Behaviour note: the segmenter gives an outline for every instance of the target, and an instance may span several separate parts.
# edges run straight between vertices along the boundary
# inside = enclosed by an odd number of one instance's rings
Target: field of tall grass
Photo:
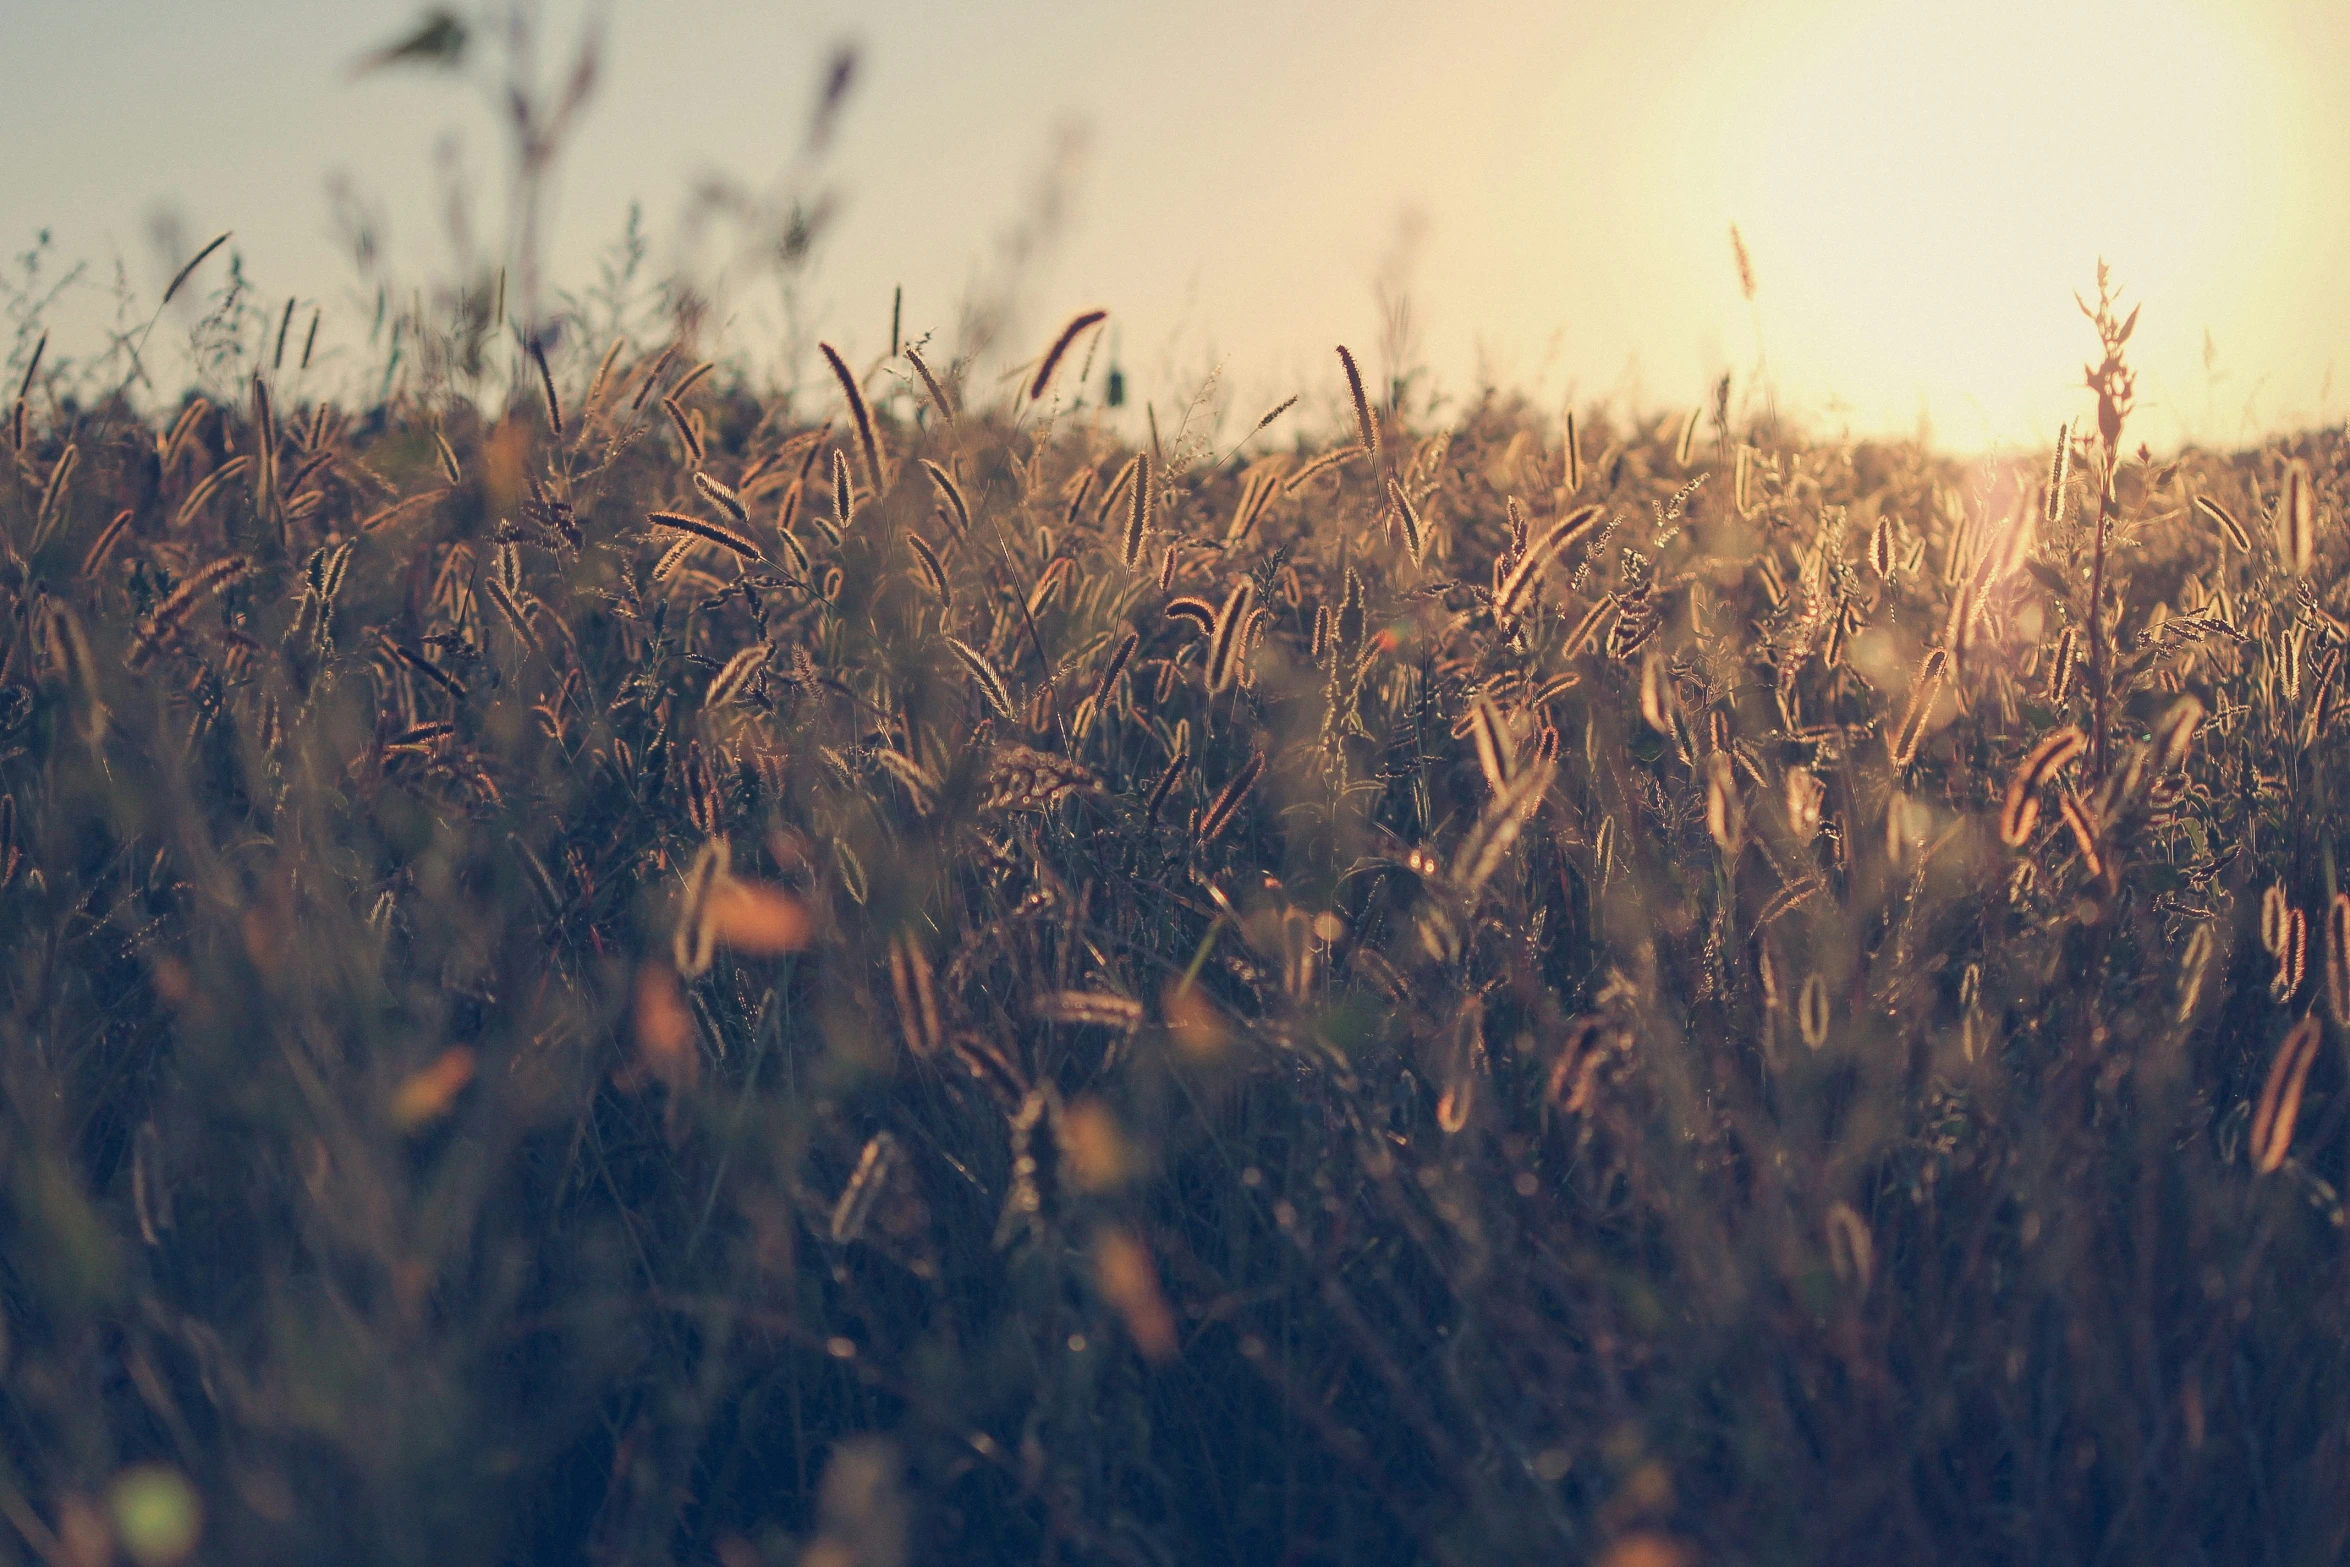
[[[2339,1562],[2350,1545],[2350,1274],[2343,1241],[2350,892],[2338,886],[2350,559],[2340,432],[2156,463],[2129,434],[2128,318],[2101,286],[2084,329],[2100,416],[2037,456],[1957,462],[1911,444],[1816,442],[1733,394],[1665,416],[1487,398],[1436,422],[1364,386],[1350,354],[1237,443],[1156,410],[1137,446],[1107,420],[1090,316],[999,385],[909,350],[762,398],[715,344],[657,331],[538,354],[482,312],[410,328],[443,374],[340,409],[313,389],[301,319],[257,318],[216,257],[184,282],[208,307],[206,388],[155,408],[17,355],[0,536],[0,1562],[1104,1562]]]

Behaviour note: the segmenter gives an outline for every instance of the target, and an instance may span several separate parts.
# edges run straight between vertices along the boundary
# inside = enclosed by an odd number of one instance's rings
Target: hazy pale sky
[[[714,231],[689,249],[680,220],[693,185],[712,174],[771,189],[792,163],[830,47],[856,42],[861,69],[817,183],[842,199],[803,294],[810,326],[862,360],[885,349],[892,286],[904,285],[906,330],[953,337],[959,306],[1056,165],[1070,177],[1064,229],[1025,269],[1003,363],[1027,357],[1076,309],[1105,306],[1137,395],[1181,402],[1218,361],[1238,420],[1294,390],[1328,401],[1338,341],[1380,363],[1380,277],[1412,301],[1420,358],[1456,397],[1491,378],[1557,406],[1570,396],[1657,411],[1689,405],[1726,369],[1745,385],[1761,354],[1781,404],[1832,430],[1911,432],[1923,414],[1950,445],[2046,441],[2074,413],[2091,338],[2072,301],[2104,253],[2141,317],[2139,437],[2221,443],[2342,416],[2332,357],[2350,327],[2350,100],[2327,85],[2350,63],[2350,8],[2335,0],[1659,0],[1617,5],[1233,3],[611,0],[602,82],[559,166],[548,253],[555,282],[581,285],[640,198],[657,268],[691,264],[723,303],[718,348],[756,355],[781,339],[775,287]],[[90,261],[90,285],[58,306],[51,354],[99,352],[116,260],[147,302],[174,270],[155,237],[163,213],[186,250],[226,228],[260,296],[323,304],[321,345],[357,365],[369,298],[335,226],[329,184],[341,176],[381,218],[395,275],[414,285],[453,275],[438,150],[455,137],[487,240],[501,232],[504,144],[478,84],[418,71],[351,79],[351,62],[416,22],[417,0],[8,0],[0,6],[0,246],[14,258],[46,228],[59,258]],[[1736,221],[1754,258],[1755,303],[1741,298],[1727,232]],[[553,0],[548,32],[571,37],[579,5]]]

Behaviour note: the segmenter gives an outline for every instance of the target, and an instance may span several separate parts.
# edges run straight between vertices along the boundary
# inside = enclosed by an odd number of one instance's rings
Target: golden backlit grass
[[[511,399],[411,394],[348,418],[257,352],[216,402],[68,407],[27,373],[0,521],[0,1550],[206,1559],[535,1560],[975,1560],[2332,1560],[2350,1521],[2342,1171],[2350,905],[2337,886],[2347,601],[2339,436],[2154,464],[2129,453],[2110,312],[2107,425],[2051,455],[1959,465],[1908,445],[1825,445],[1714,405],[1640,420],[1487,401],[1436,421],[1375,403],[1348,354],[1304,393],[1346,436],[1320,449],[1270,417],[1237,456],[1182,432],[1131,450],[1087,404],[1086,314],[998,401],[938,363],[854,367],[830,349],[816,395],[761,402],[683,340],[520,355]]]

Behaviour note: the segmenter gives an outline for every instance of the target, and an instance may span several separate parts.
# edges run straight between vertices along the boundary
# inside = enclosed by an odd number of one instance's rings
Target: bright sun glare
[[[2182,0],[1978,0],[1962,5],[1842,2],[1750,64],[1751,96],[1724,109],[1725,203],[1766,268],[1765,339],[1798,345],[1823,368],[1820,388],[1869,409],[1929,406],[1938,430],[1953,438],[2022,439],[2076,410],[2071,394],[2088,340],[2071,295],[2090,286],[2097,257],[2184,342],[2193,342],[2219,291],[2255,271],[2253,217],[2273,207],[2279,152],[2260,106],[2252,54],[2221,5]]]

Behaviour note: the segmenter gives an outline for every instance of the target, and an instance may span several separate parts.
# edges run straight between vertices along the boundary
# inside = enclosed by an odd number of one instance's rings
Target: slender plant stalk
[[[2100,495],[2094,539],[2088,621],[2091,661],[2093,772],[2100,781],[2106,776],[2108,757],[2108,710],[2110,686],[2110,662],[2103,608],[2107,545],[2116,505],[2114,453],[2108,449],[2100,479]]]

